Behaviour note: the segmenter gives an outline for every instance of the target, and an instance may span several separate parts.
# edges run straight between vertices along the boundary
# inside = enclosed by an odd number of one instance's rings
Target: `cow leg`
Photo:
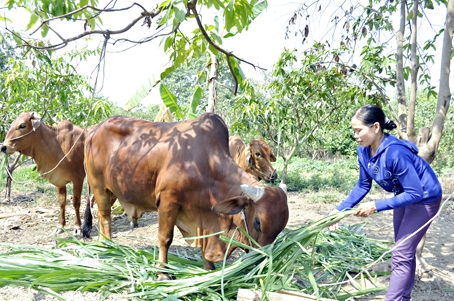
[[[130,227],[131,229],[129,230],[133,231],[136,228],[138,228],[138,218],[136,217],[131,217],[130,220]]]
[[[174,232],[174,228],[178,214],[179,210],[179,206],[174,204],[176,203],[175,198],[165,198],[165,202],[158,200],[158,204],[161,203],[158,207],[158,225],[159,257],[159,261],[163,263],[168,263],[168,251],[171,244],[173,240]],[[168,273],[160,272],[158,275],[158,280],[172,280]],[[162,268],[165,268],[164,264],[159,266]],[[162,195],[160,198],[162,199]]]
[[[99,240],[102,240],[102,235],[106,236],[107,239],[111,239],[111,222],[112,224],[111,215],[111,208],[109,207],[105,209],[99,209],[99,205],[98,208],[98,213],[99,235]]]
[[[73,183],[73,197],[72,202],[73,200],[73,206],[75,210],[75,217],[73,234],[76,236],[80,236],[81,234],[81,226],[80,207],[80,203],[83,183],[81,182],[79,183]]]
[[[111,220],[112,193],[109,191],[97,191],[93,188],[93,197],[97,204],[98,210],[98,216],[99,234],[98,239],[101,240],[103,239],[103,234],[107,239],[111,239],[112,235],[111,234],[111,230],[112,218]]]
[[[65,227],[66,223],[65,217],[66,197],[66,186],[62,186],[64,187],[57,187],[56,189],[57,191],[60,208],[60,212],[59,223],[55,232],[55,234],[58,234],[63,233],[63,228]]]

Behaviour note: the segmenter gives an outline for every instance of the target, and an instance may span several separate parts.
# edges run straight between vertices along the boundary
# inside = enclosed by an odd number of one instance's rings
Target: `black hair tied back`
[[[392,130],[396,128],[397,126],[393,121],[385,117],[384,128],[386,130]]]

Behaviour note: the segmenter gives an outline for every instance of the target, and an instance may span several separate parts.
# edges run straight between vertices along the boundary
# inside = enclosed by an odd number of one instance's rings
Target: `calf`
[[[274,182],[277,178],[277,174],[271,163],[276,161],[276,158],[272,152],[271,148],[267,145],[265,141],[260,139],[253,139],[247,146],[239,136],[231,136],[229,139],[229,151],[232,158],[239,166],[258,180],[263,180],[266,182]]]
[[[16,151],[23,155],[31,157],[36,163],[38,173],[56,187],[60,208],[60,213],[59,222],[56,232],[60,233],[66,224],[65,215],[65,209],[67,198],[66,184],[73,182],[73,196],[72,201],[75,211],[74,234],[79,236],[81,227],[80,208],[80,200],[85,176],[84,163],[84,152],[85,130],[77,126],[66,120],[61,122],[55,127],[44,124],[40,117],[32,112],[30,113],[23,113],[13,121],[9,130],[1,147],[1,151],[8,154],[12,154]]]

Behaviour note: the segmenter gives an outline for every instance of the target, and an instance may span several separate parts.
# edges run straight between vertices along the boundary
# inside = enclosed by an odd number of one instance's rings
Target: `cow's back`
[[[245,150],[246,146],[240,137],[236,135],[229,137],[229,152],[231,157],[232,157],[236,164],[238,164],[242,169],[246,170],[247,165],[246,158]]]

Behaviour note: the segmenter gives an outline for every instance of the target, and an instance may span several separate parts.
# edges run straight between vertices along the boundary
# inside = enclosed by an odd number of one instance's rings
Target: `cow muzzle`
[[[3,153],[10,155],[14,153],[15,152],[12,148],[7,146],[8,145],[1,144],[0,147],[0,151]]]
[[[278,178],[278,173],[277,175],[276,171],[272,171],[274,172],[270,175],[264,175],[266,176],[259,177],[259,179],[263,179],[266,183],[274,183],[277,178]]]

